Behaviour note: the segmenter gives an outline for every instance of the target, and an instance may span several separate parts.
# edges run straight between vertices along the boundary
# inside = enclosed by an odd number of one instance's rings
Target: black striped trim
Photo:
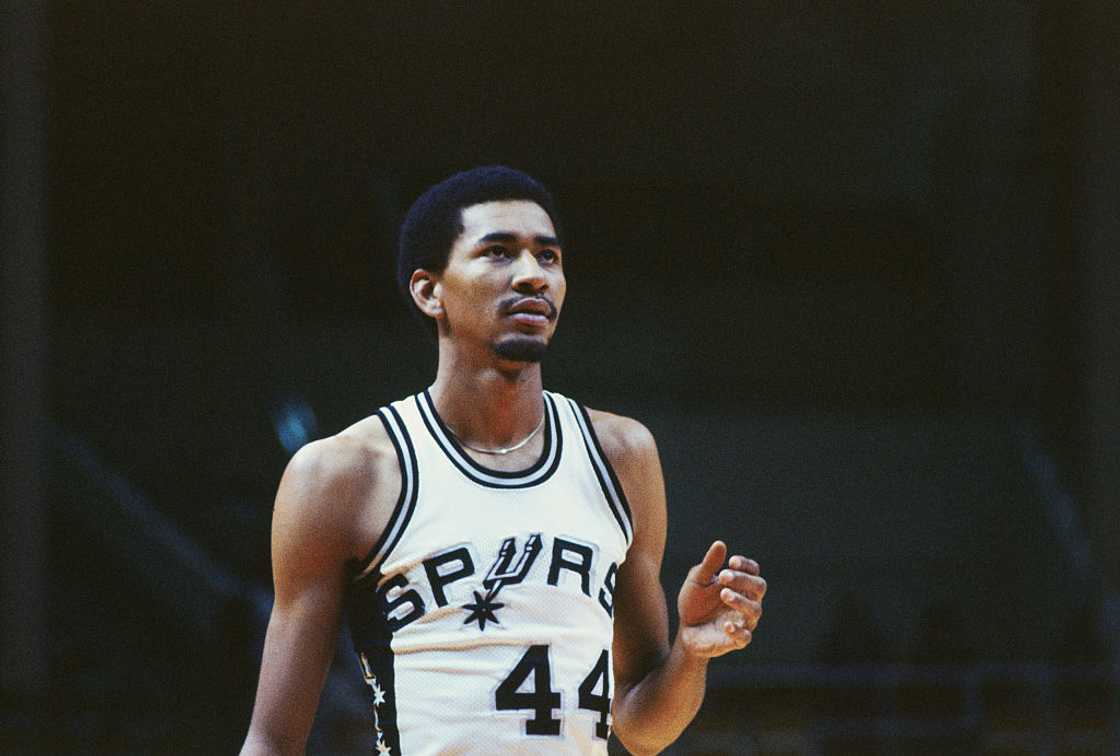
[[[402,753],[401,749],[396,696],[394,654],[391,647],[391,633],[370,653],[359,652],[358,658],[366,685],[369,687],[369,700],[374,719],[374,748],[371,753],[380,754],[379,743],[388,748],[386,753],[398,756]]]
[[[371,578],[352,584],[347,597],[347,619],[363,678],[368,689],[373,729],[372,734],[374,746],[379,743],[389,747],[391,754],[401,754],[395,682],[395,657],[392,647],[393,631],[387,621],[385,593],[377,584],[378,575],[374,573]]]
[[[628,545],[633,540],[633,523],[631,510],[622,487],[614,470],[604,452],[596,435],[589,415],[585,408],[570,399],[566,399],[571,407],[584,440],[590,462],[613,514],[621,529]]]
[[[421,418],[433,438],[454,466],[468,478],[478,484],[494,488],[524,488],[537,485],[550,478],[560,464],[563,442],[555,402],[547,392],[543,392],[545,410],[544,435],[544,445],[540,456],[532,466],[522,471],[504,471],[491,469],[479,463],[468,454],[443,422],[438,413],[428,391],[416,395],[415,399]]]
[[[419,481],[417,461],[414,447],[400,415],[392,405],[378,410],[377,414],[383,423],[395,449],[399,463],[402,481],[400,493],[393,512],[381,535],[365,559],[358,565],[355,579],[360,579],[376,570],[398,543],[414,513],[419,489]]]

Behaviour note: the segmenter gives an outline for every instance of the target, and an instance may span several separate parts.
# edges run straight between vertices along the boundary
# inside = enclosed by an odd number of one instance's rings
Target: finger
[[[692,569],[692,580],[701,585],[708,585],[712,583],[716,573],[723,564],[726,557],[727,546],[724,542],[717,540],[712,543],[701,563]]]
[[[724,632],[735,644],[739,649],[743,648],[750,643],[753,638],[752,632],[744,626],[737,625],[729,621],[724,624]]]
[[[767,584],[765,579],[750,574],[729,569],[723,569],[718,576],[719,584],[743,594],[756,601],[761,601],[767,591]]]
[[[739,555],[734,555],[729,561],[729,566],[733,569],[747,572],[753,575],[761,575],[760,565],[755,560]]]
[[[752,600],[728,588],[723,588],[720,593],[721,600],[728,606],[740,614],[746,626],[750,629],[755,629],[762,616],[762,608],[761,603]]]

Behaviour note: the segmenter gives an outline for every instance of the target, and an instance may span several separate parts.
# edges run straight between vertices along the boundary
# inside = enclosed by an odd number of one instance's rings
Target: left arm
[[[666,537],[666,504],[662,472],[653,436],[639,422],[605,413],[591,412],[595,430],[628,498],[634,519],[634,537],[624,564],[619,570],[615,604],[613,653],[616,689],[613,705],[614,732],[628,749],[635,754],[656,753],[673,742],[696,715],[703,700],[708,660],[747,646],[761,615],[761,603],[766,587],[756,563],[736,554],[722,570],[728,549],[720,540],[712,544],[702,562],[691,569],[678,597],[679,627],[676,639],[669,643],[667,607],[659,578]]]

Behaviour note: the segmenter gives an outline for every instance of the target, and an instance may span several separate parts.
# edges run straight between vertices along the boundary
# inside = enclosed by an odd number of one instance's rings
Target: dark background
[[[568,306],[545,373],[549,387],[646,422],[659,440],[669,489],[671,530],[663,578],[670,596],[713,536],[760,560],[772,587],[762,628],[748,652],[714,663],[705,711],[677,748],[680,753],[1115,752],[1120,746],[1116,644],[1120,619],[1117,297],[1118,11],[1111,2],[991,2],[987,3],[707,3],[635,7],[586,3],[350,4],[12,3],[5,7],[4,240],[5,674],[0,748],[17,752],[233,752],[247,727],[270,591],[268,533],[272,494],[286,460],[302,442],[332,433],[432,380],[435,348],[406,312],[393,287],[395,228],[423,187],[472,164],[507,163],[539,176],[556,194],[567,233]],[[368,752],[360,676],[345,652],[325,696],[310,752]]]

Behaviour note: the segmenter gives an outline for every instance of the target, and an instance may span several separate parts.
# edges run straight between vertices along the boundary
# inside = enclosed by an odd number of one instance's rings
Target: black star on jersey
[[[495,560],[483,581],[482,586],[486,591],[485,596],[474,590],[475,603],[464,604],[462,608],[471,612],[464,621],[464,625],[474,621],[478,622],[480,631],[485,631],[485,622],[490,621],[501,624],[494,613],[505,605],[494,601],[504,586],[519,584],[525,579],[542,549],[542,537],[540,533],[534,533],[526,541],[522,549],[518,550],[516,537],[512,536],[504,539]]]
[[[501,624],[494,613],[505,605],[494,600],[498,591],[496,589],[487,592],[484,597],[477,591],[473,591],[475,602],[466,604],[462,608],[472,611],[465,620],[463,624],[467,624],[477,620],[480,631],[484,631],[486,622],[491,621],[497,624]]]

